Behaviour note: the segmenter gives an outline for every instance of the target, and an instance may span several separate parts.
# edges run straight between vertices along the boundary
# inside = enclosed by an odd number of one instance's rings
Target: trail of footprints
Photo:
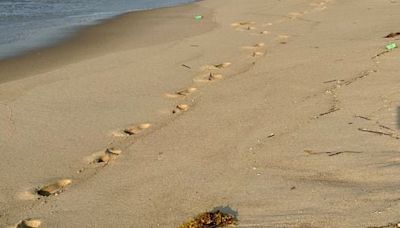
[[[24,197],[20,197],[20,199],[38,199],[47,197],[56,196],[62,193],[73,184],[73,179],[64,178],[44,185],[36,189],[33,195],[29,193],[23,193]],[[217,81],[223,79],[223,75],[224,69],[229,67],[233,64],[230,62],[223,62],[221,63],[202,66],[200,76],[193,79],[194,83],[207,83]],[[124,152],[118,147],[108,147],[102,151],[95,153],[88,157],[88,167],[83,168],[77,172],[78,174],[91,167],[89,165],[98,164],[105,166],[120,156]],[[128,139],[133,136],[137,136],[152,126],[150,123],[142,123],[136,125],[130,126],[126,128],[112,132],[113,138],[120,139]],[[230,25],[238,31],[251,31],[250,35],[267,35],[271,33],[266,30],[257,31],[256,22],[252,21],[245,21],[241,22],[235,22]],[[198,91],[198,87],[192,86],[170,93],[165,94],[166,98],[180,99],[184,99],[189,96]],[[265,43],[262,42],[247,46],[242,47],[243,50],[250,50],[249,57],[259,57],[265,55]],[[19,223],[11,227],[22,228],[37,228],[41,226],[42,222],[40,219],[34,218],[29,218],[19,222]],[[190,105],[185,103],[177,103],[170,113],[174,116],[186,112],[190,109]],[[303,12],[291,12],[284,20],[277,20],[276,23],[280,23],[286,20],[294,20],[304,15],[307,11]],[[326,0],[324,1],[313,1],[310,5],[314,7],[314,9],[321,10],[326,9],[326,5],[330,0]],[[286,43],[289,37],[286,35],[278,35],[277,38],[281,43]],[[275,23],[269,22],[262,24],[262,27],[268,27],[273,25]]]

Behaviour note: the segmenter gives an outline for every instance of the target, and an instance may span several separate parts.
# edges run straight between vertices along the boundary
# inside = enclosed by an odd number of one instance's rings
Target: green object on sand
[[[389,50],[391,50],[397,48],[397,44],[395,43],[391,43],[387,45],[386,44],[386,49]]]
[[[196,20],[200,20],[203,19],[203,16],[199,15],[197,15],[194,17]]]

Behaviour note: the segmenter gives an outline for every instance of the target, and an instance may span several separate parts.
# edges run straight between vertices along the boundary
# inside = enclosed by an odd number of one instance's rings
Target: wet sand
[[[2,152],[0,195],[0,226],[15,226],[24,219],[33,218],[41,221],[41,227],[176,227],[199,213],[220,206],[228,206],[238,211],[239,227],[395,227],[399,221],[399,133],[396,121],[399,92],[399,48],[385,53],[384,46],[398,38],[382,38],[398,29],[400,2],[371,0],[360,1],[350,0],[250,1],[207,0],[184,6],[125,15],[82,32],[64,44],[0,63],[0,148]],[[194,20],[193,15],[205,15],[201,21]]]

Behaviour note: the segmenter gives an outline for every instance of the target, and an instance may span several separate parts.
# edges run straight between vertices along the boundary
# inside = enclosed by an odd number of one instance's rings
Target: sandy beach
[[[0,62],[0,147],[2,158],[0,169],[0,227],[26,227],[23,223],[33,218],[42,227],[176,227],[200,213],[219,207],[228,207],[238,212],[238,227],[398,227],[400,205],[400,134],[397,121],[400,91],[400,49],[384,50],[387,44],[399,41],[400,36],[384,38],[387,34],[399,32],[400,1],[378,0],[205,0],[181,6],[126,14],[101,24],[85,29],[61,44]],[[195,20],[194,15],[203,15],[202,20]]]

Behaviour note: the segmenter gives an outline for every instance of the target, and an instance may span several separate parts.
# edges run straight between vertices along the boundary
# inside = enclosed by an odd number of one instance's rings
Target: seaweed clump
[[[221,227],[232,226],[237,224],[237,220],[235,215],[231,215],[227,213],[225,213],[219,210],[214,211],[202,213],[197,216],[189,221],[181,225],[179,228],[216,228]]]

